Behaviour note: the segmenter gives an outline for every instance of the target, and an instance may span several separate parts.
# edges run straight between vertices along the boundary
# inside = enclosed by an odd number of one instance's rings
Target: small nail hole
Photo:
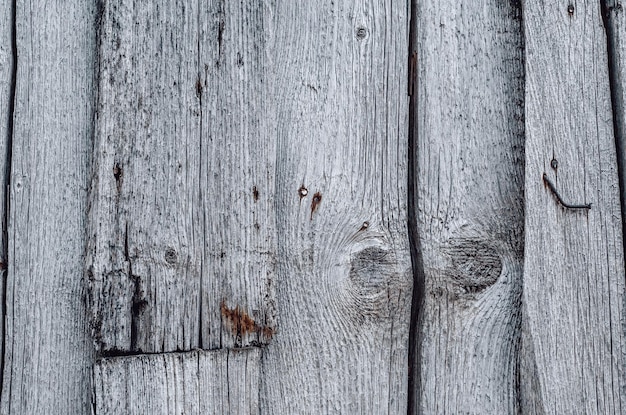
[[[303,186],[301,186],[298,190],[298,191],[300,198],[302,198],[308,195],[308,189]]]
[[[571,17],[574,13],[574,11],[575,9],[573,4],[569,4],[567,8],[568,13]]]
[[[365,27],[361,26],[359,26],[356,31],[356,38],[359,40],[363,40],[367,35],[367,30]]]

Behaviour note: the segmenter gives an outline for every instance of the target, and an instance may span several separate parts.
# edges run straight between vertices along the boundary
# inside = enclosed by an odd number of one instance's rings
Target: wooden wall
[[[2,185],[0,258],[2,318],[0,413],[187,414],[214,413],[617,414],[626,412],[625,276],[624,259],[625,148],[626,12],[617,0],[595,2],[467,0],[261,2],[191,1],[154,2],[125,0],[32,2],[9,0],[0,5],[0,181]]]

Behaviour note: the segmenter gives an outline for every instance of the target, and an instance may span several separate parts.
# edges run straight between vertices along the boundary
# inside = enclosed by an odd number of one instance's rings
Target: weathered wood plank
[[[141,355],[103,359],[96,364],[94,369],[95,409],[96,414],[240,414],[259,414],[259,381],[261,348],[247,348],[247,349],[208,351],[195,351],[184,353],[176,353]]]
[[[416,351],[415,409],[417,413],[482,414],[517,414],[516,363],[520,329],[520,306],[523,251],[523,44],[520,4],[495,0],[449,1],[418,1],[415,49],[417,56],[417,78],[414,111],[415,187],[417,226],[423,266],[424,296],[419,315]]]
[[[267,90],[266,72],[272,73],[279,69],[270,65],[268,46],[268,22],[275,1],[251,2],[201,2],[199,50],[201,93],[201,168],[199,174],[204,217],[198,225],[202,231],[205,252],[202,267],[202,346],[206,348],[241,346],[267,343],[273,335],[275,324],[275,304],[273,287],[277,258],[277,236],[275,204],[276,160],[275,104]]]
[[[611,94],[613,121],[620,185],[620,200],[622,208],[622,236],[626,230],[626,14],[620,1],[614,0],[603,0],[603,6],[602,10],[607,38],[607,47],[609,66],[609,75]]]
[[[14,95],[15,55],[13,38],[14,30],[14,2],[5,1],[0,4],[0,217],[2,234],[0,238],[0,302],[1,300],[0,311],[2,318],[0,322],[0,368],[2,367],[4,338],[4,294],[6,275],[7,254],[6,237],[6,219],[7,193],[6,189],[7,179],[7,159],[12,133],[12,127]],[[0,389],[2,383],[0,379]]]
[[[85,314],[83,282],[88,176],[92,136],[95,45],[95,2],[76,1],[69,8],[66,2],[26,2],[18,0],[16,4],[18,63],[14,121],[8,238],[9,248],[6,305],[5,359],[0,410],[2,414],[35,414],[39,413],[80,414],[89,413],[91,397],[91,369],[93,350]]]
[[[600,2],[526,1],[524,5],[526,48],[526,183],[525,194],[526,230],[523,299],[524,306],[521,368],[522,406],[532,413],[560,414],[567,413],[605,414],[622,413],[626,410],[624,340],[624,259],[616,155],[611,112],[606,40],[600,13]],[[573,204],[591,204],[591,209],[569,209],[559,204],[553,186],[565,202]]]
[[[279,263],[277,284],[278,331],[263,356],[261,407],[262,413],[406,413],[408,337],[412,277],[407,234],[407,164],[408,102],[407,92],[408,5],[385,0],[361,2],[277,2],[268,30],[271,42],[269,58],[275,70],[267,80],[272,109],[271,130],[277,139],[276,197]]]
[[[142,351],[154,352],[240,346],[266,342],[273,335],[273,296],[270,285],[274,274],[276,235],[273,205],[274,140],[264,124],[263,70],[264,38],[262,7],[213,3],[180,1],[162,4],[118,0],[106,2],[101,25],[99,96],[95,154],[96,174],[91,215],[91,300],[97,336],[103,350]]]

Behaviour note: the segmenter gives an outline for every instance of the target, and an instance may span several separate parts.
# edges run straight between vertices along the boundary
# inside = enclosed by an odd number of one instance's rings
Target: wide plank
[[[17,0],[16,4],[16,34],[18,55],[10,186],[10,208],[8,224],[8,268],[6,299],[5,356],[0,414],[84,414],[91,410],[91,365],[93,361],[93,346],[89,333],[84,301],[84,262],[88,181],[93,131],[96,43],[94,27],[96,18],[96,2],[74,1],[69,8],[65,2],[28,2]]]
[[[561,414],[567,413],[616,414],[625,412],[624,283],[624,259],[616,152],[613,129],[607,54],[607,44],[599,2],[527,1],[524,5],[526,48],[526,93],[525,252],[523,298],[523,322],[521,372],[521,405],[530,413]],[[591,208],[573,208],[565,205],[587,205]]]
[[[90,218],[90,301],[96,337],[103,352],[157,352],[205,348],[238,347],[266,343],[273,335],[274,317],[272,287],[276,257],[274,201],[275,140],[265,126],[263,6],[236,3],[175,1],[166,4],[115,0],[106,2],[101,20],[99,54],[99,95],[94,162],[95,170]]]
[[[95,414],[122,414],[129,415],[138,414],[184,414],[189,415],[198,414],[239,414],[243,415],[259,413],[259,381],[261,348],[248,348],[234,350],[194,351],[182,353],[167,353],[106,358],[99,361],[94,368]]]
[[[385,0],[371,0],[362,2],[277,2],[266,27],[271,42],[267,58],[275,70],[266,77],[270,130],[277,141],[276,200],[279,263],[276,283],[278,330],[263,355],[261,406],[262,413],[345,413],[398,414],[407,412],[408,342],[412,277],[407,228],[407,175],[408,125],[407,66],[409,5]]]
[[[516,414],[518,410],[516,362],[520,336],[523,247],[523,148],[524,136],[523,113],[523,46],[521,11],[518,3],[494,0],[450,1],[417,1],[414,45],[416,76],[412,106],[413,128],[412,133],[415,207],[417,239],[423,297],[414,322],[416,333],[412,408],[415,413],[436,414]]]

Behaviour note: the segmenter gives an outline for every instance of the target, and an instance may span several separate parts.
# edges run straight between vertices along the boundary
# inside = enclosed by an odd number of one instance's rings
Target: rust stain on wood
[[[310,218],[312,221],[313,213],[317,210],[319,203],[320,203],[322,199],[322,195],[320,192],[316,192],[313,197],[312,199],[311,206],[311,214]]]
[[[240,335],[242,336],[251,333],[257,333],[268,339],[271,339],[275,332],[273,328],[257,324],[252,317],[238,305],[234,308],[229,308],[226,304],[225,300],[221,300],[220,307],[221,315],[226,319],[234,335]]]

